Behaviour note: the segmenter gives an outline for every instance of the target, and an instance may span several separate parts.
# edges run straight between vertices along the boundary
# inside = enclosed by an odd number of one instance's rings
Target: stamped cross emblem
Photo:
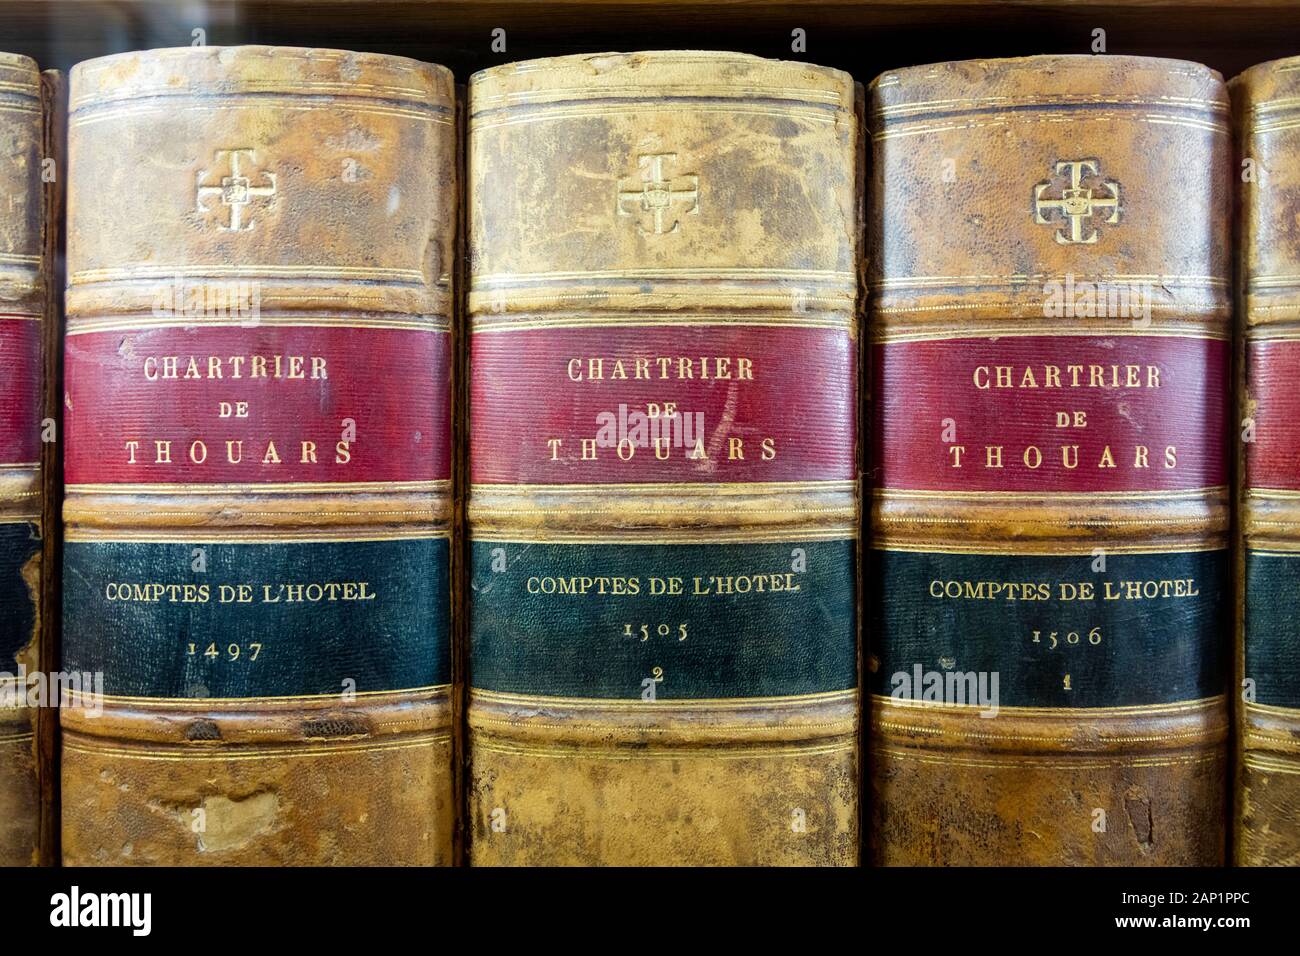
[[[219,230],[227,232],[252,231],[256,222],[250,218],[246,220],[244,209],[255,199],[268,199],[276,194],[276,175],[269,172],[244,169],[244,159],[251,167],[256,164],[255,150],[246,148],[217,150],[214,155],[214,163],[227,164],[228,172],[209,182],[210,170],[202,170],[197,176],[196,210],[207,215],[217,211],[209,202],[214,197],[218,197],[220,205],[229,211],[225,224],[218,223]],[[258,183],[254,185],[254,177],[260,177]]]
[[[1064,221],[1066,228],[1056,230],[1055,241],[1061,244],[1092,244],[1097,242],[1099,233],[1091,224],[1092,217],[1098,216],[1097,222],[1109,225],[1118,223],[1120,218],[1120,186],[1118,182],[1100,177],[1100,163],[1096,159],[1056,162],[1053,177],[1034,186],[1033,207],[1035,223],[1047,224]]]
[[[638,229],[645,234],[662,235],[676,233],[679,229],[678,215],[698,214],[699,194],[699,176],[693,173],[670,179],[665,172],[664,163],[677,161],[677,153],[657,153],[638,155],[639,177],[633,176],[619,182],[617,197],[617,215],[636,217]]]

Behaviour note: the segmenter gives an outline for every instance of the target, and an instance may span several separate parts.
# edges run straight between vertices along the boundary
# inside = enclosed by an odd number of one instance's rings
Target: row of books
[[[1294,864],[1300,856],[1300,651],[1288,610],[1300,587],[1300,393],[1290,383],[1300,349],[1300,58],[1259,65],[1230,83],[1198,63],[1112,55],[951,62],[890,71],[864,88],[841,71],[720,51],[566,56],[478,72],[463,91],[445,68],[389,55],[254,46],[138,51],[84,62],[64,81],[21,56],[0,57],[0,554],[0,862],[96,865],[1223,864]]]

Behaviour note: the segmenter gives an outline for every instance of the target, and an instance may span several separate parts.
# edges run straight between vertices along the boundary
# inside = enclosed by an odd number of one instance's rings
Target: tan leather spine
[[[42,435],[57,439],[62,433],[62,369],[64,320],[63,299],[66,194],[68,77],[63,72],[50,70],[42,71],[42,89],[45,114],[44,158],[51,175],[45,176],[45,222],[44,255],[48,271],[46,287],[46,328],[42,343],[44,350],[44,384],[42,396]],[[42,441],[43,498],[42,521],[44,531],[43,552],[41,669],[48,675],[60,671],[60,650],[62,521],[62,441]],[[55,700],[38,715],[38,763],[42,804],[41,825],[41,864],[57,865],[60,857],[59,716]]]
[[[869,112],[874,164],[868,224],[875,453],[868,594],[877,611],[869,630],[871,859],[881,865],[1210,865],[1222,862],[1227,719],[1222,672],[1210,663],[1227,627],[1196,614],[1168,640],[1189,650],[1165,683],[1140,677],[1154,665],[1139,652],[1161,617],[1141,617],[1138,602],[1114,618],[1100,596],[1123,568],[1226,559],[1230,495],[1221,462],[1229,322],[1228,167],[1231,143],[1226,93],[1217,73],[1193,63],[1132,57],[1044,56],[934,64],[887,72],[872,82]],[[1150,321],[1104,309],[1052,312],[1048,306],[1068,282],[1146,288]],[[908,694],[913,663],[926,674],[1001,676],[1000,707]],[[1067,367],[1086,351],[1109,362],[1152,363],[1144,388],[1117,389],[1109,371],[1072,390]],[[1157,472],[1146,467],[1144,437],[1194,406],[1198,420],[1182,422],[1188,444]],[[1042,586],[996,604],[980,599],[980,587]],[[1223,571],[1181,589],[1196,599],[1227,588]],[[1083,582],[1097,598],[1067,603],[1071,582]],[[1190,674],[1195,691],[1168,691]],[[1113,653],[1123,673],[1097,666]],[[1193,355],[1182,367],[1163,356]]]
[[[82,442],[117,427],[104,462],[71,461],[64,515],[68,551],[101,547],[129,555],[188,544],[205,547],[214,565],[191,580],[232,586],[242,580],[216,572],[217,555],[236,554],[246,581],[294,582],[276,570],[301,553],[312,581],[333,582],[354,573],[397,582],[415,547],[445,548],[452,532],[452,474],[433,474],[435,459],[449,469],[451,439],[435,426],[450,399],[449,380],[409,358],[428,354],[449,367],[458,205],[454,84],[449,70],[401,57],[327,50],[248,46],[146,51],[86,61],[71,72],[67,388],[71,397],[102,368],[122,397],[97,413],[68,400]],[[98,714],[94,694],[73,695],[63,713],[63,860],[68,865],[447,865],[453,861],[454,800],[451,679],[383,683],[401,661],[368,662],[369,655],[432,656],[436,637],[420,603],[382,626],[337,604],[316,603],[275,631],[267,604],[240,631],[213,633],[207,605],[187,619],[158,613],[139,636],[164,649],[136,664],[150,677],[182,667],[192,676],[180,692],[106,692]],[[289,433],[295,439],[282,461],[250,451],[242,457],[248,479],[213,479],[225,441],[200,466],[190,454],[181,477],[86,478],[95,467],[120,467],[122,441],[175,433],[184,421],[219,428],[218,408],[246,400],[250,437]],[[283,342],[305,342],[329,355],[328,375],[295,386],[226,369],[214,391],[180,393],[175,406],[149,420],[140,357],[202,349],[204,340],[230,343],[211,353],[293,351]],[[157,308],[169,287],[209,291],[234,284],[257,291],[261,309],[250,318]],[[64,605],[84,608],[65,630],[65,647],[100,648],[91,577],[68,575]],[[320,655],[320,685],[254,684],[250,639],[277,670]],[[373,596],[367,615],[411,601],[447,566],[427,565]],[[230,693],[208,692],[204,686],[243,665],[250,676]],[[327,478],[302,478],[317,460],[297,436],[317,440]],[[430,420],[401,418],[414,406],[431,408]],[[105,333],[122,341],[101,355]],[[105,626],[123,612],[105,605]],[[380,556],[363,567],[358,551]]]
[[[468,163],[472,404],[468,522],[472,559],[468,814],[471,865],[847,865],[858,858],[858,703],[852,635],[854,551],[858,513],[854,461],[859,227],[854,84],[839,71],[730,53],[669,51],[545,58],[487,70],[471,78]],[[726,340],[754,363],[754,382],[731,382],[731,411],[705,418],[709,446],[726,449],[728,436],[742,436],[754,467],[741,474],[723,451],[685,474],[674,473],[684,452],[674,447],[661,463],[646,447],[618,472],[612,449],[551,472],[544,440],[558,434],[568,450],[591,433],[585,405],[594,393],[611,409],[646,407],[633,381],[586,393],[536,351],[559,339],[577,354],[683,355]],[[727,624],[705,628],[702,601],[659,604],[596,594],[555,629],[546,624],[560,611],[526,594],[513,566],[537,560],[532,574],[621,574],[645,552],[660,555],[650,575],[698,575],[732,560],[754,569],[801,546],[833,554],[838,585],[786,603],[822,602],[835,619],[820,629],[796,612],[757,621],[742,599]],[[841,683],[791,694],[762,694],[760,681],[735,678],[736,688],[678,693],[687,682],[722,687],[736,648],[773,644],[793,661],[821,641],[845,648]],[[683,657],[651,695],[655,643],[630,652],[611,642],[629,620],[676,613],[693,626],[684,646],[712,649],[716,663]],[[804,396],[824,402],[822,420],[801,423],[824,432],[839,467],[833,474],[793,439],[768,466],[759,463],[758,438],[782,426]],[[494,631],[508,636],[492,652],[553,641],[573,662],[564,668],[496,667],[482,647]],[[693,412],[712,395],[698,379],[660,382],[653,397]],[[628,652],[645,668],[614,687],[596,687]],[[499,437],[513,421],[538,423],[518,446]],[[766,479],[786,454],[804,474]],[[796,344],[784,354],[761,352],[768,334]],[[556,690],[576,669],[591,678],[571,691]],[[785,367],[804,370],[798,384],[774,385]],[[538,385],[517,401],[517,381],[536,374]],[[505,557],[504,575],[492,572],[493,548]],[[489,667],[495,680],[529,686],[513,690],[487,684]],[[561,571],[587,561],[600,572]],[[762,676],[778,678],[779,660]]]
[[[1238,700],[1233,857],[1238,866],[1300,865],[1300,696],[1297,692],[1298,646],[1293,633],[1296,581],[1292,570],[1300,556],[1300,475],[1295,466],[1297,358],[1300,339],[1300,88],[1300,56],[1253,66],[1230,83],[1239,133],[1239,205],[1238,288],[1240,336],[1238,429],[1240,434],[1239,597],[1236,664]]]
[[[6,652],[0,662],[0,851],[0,866],[41,864],[42,769],[39,743],[40,701],[31,699],[28,680],[43,671],[47,609],[42,600],[43,575],[49,572],[41,554],[43,479],[37,436],[40,430],[38,394],[43,375],[41,342],[49,321],[46,299],[49,263],[45,255],[45,216],[42,173],[44,138],[41,78],[35,62],[24,56],[0,53],[0,193],[6,200],[0,223],[0,345],[5,359],[3,405],[0,409],[0,440],[6,453],[0,457],[0,533],[4,533],[6,573],[0,603],[7,632],[2,639]]]

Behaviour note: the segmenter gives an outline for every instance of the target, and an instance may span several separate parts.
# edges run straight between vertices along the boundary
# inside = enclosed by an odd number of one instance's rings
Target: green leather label
[[[1300,554],[1261,553],[1247,550],[1245,567],[1246,585],[1245,630],[1245,678],[1253,683],[1254,703],[1300,709],[1300,623],[1295,615],[1300,594]]]
[[[31,564],[41,548],[40,534],[35,522],[0,523],[0,673],[17,674],[16,656],[32,641],[36,615],[36,606],[32,588],[35,584],[36,567]]]
[[[1051,555],[957,554],[872,550],[867,603],[872,607],[870,684],[874,694],[924,700],[928,688],[995,687],[998,706],[1097,707],[1155,705],[1215,696],[1225,691],[1224,650],[1227,632],[1227,552]],[[949,699],[941,694],[937,699],[951,704],[975,702]]]
[[[854,541],[800,541],[776,543],[712,544],[540,544],[474,541],[472,547],[470,686],[491,691],[561,697],[652,700],[766,697],[849,690],[856,686]]]
[[[154,698],[231,698],[334,695],[408,689],[450,682],[448,540],[443,538],[344,542],[278,543],[212,543],[66,542],[64,558],[64,669],[103,673],[105,694]]]

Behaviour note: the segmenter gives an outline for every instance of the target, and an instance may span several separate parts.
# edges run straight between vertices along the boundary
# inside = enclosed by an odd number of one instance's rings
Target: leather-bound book
[[[48,610],[42,592],[50,567],[42,552],[45,548],[43,443],[45,339],[57,319],[50,305],[50,262],[46,241],[55,228],[54,211],[47,199],[59,173],[46,159],[47,107],[53,104],[35,63],[23,56],[0,53],[0,195],[6,200],[0,213],[0,866],[34,865],[44,862],[42,815],[48,796],[50,764],[41,746],[41,722],[53,713],[44,680],[50,637]]]
[[[1300,440],[1300,392],[1297,388],[1300,365],[1300,129],[1300,61],[1300,57],[1256,65],[1231,83],[1239,132],[1239,284],[1242,350],[1240,361],[1241,508],[1239,526],[1243,537],[1239,580],[1243,583],[1238,669],[1240,699],[1234,857],[1240,865],[1300,865],[1300,646],[1292,616],[1300,593],[1300,470],[1295,453]]]
[[[453,815],[449,633],[450,323],[457,204],[454,91],[449,71],[400,57],[322,50],[245,47],[159,50],[90,60],[72,70],[65,410],[64,667],[102,676],[101,694],[77,694],[63,712],[63,858],[69,864],[435,864],[450,862]]]
[[[855,579],[856,293],[859,260],[854,83],[839,71],[727,53],[655,52],[566,57],[513,64],[479,73],[470,82],[467,190],[470,273],[470,618],[467,821],[471,864],[852,864],[857,858]]]
[[[889,72],[873,81],[869,108],[874,161],[869,233],[874,475],[869,581],[871,858],[881,865],[1216,865],[1224,856],[1229,602],[1227,436],[1230,314],[1229,213],[1232,151],[1227,93],[1219,75],[1194,63],[1130,57],[1048,56],[938,64]]]

